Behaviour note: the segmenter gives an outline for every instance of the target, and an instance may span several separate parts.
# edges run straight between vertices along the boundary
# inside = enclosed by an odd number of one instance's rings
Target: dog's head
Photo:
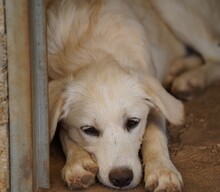
[[[151,108],[156,108],[162,112],[170,122],[178,123],[182,120],[183,114],[183,109],[182,104],[165,91],[157,80],[152,77],[143,77],[137,75],[138,73],[131,70],[126,70],[114,63],[105,65],[90,66],[78,71],[75,75],[70,75],[63,79],[50,82],[49,86],[50,114],[50,135],[52,139],[55,132],[58,121],[62,121],[65,125],[66,131],[71,139],[77,143],[84,149],[95,156],[99,167],[98,179],[104,184],[111,187],[120,188],[130,188],[135,186],[140,182],[142,174],[141,164],[138,154],[147,122],[148,115]]]

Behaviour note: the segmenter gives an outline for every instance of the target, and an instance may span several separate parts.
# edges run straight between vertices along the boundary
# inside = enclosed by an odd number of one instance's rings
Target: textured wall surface
[[[8,187],[8,170],[9,166],[8,161],[9,163],[8,152],[8,102],[7,81],[7,64],[6,39],[5,29],[4,16],[4,9],[3,0],[0,0],[0,191],[2,192],[6,192]]]

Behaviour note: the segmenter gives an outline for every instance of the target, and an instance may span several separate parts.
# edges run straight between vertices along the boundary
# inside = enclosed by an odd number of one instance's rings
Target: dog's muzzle
[[[133,179],[133,171],[130,169],[126,167],[117,167],[119,168],[115,168],[110,171],[109,175],[109,179],[112,184],[116,187],[119,187],[120,188],[128,186],[132,181]]]

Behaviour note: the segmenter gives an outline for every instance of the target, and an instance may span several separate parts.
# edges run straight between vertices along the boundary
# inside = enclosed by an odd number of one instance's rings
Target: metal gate
[[[9,104],[10,152],[10,192],[27,192],[38,191],[39,188],[45,188],[49,187],[49,139],[48,116],[47,78],[46,55],[46,39],[45,0],[6,0],[5,2],[7,43],[8,63]]]

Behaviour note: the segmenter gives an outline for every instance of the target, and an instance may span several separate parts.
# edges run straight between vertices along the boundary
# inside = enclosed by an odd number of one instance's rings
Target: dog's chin
[[[99,175],[97,177],[100,183],[106,186],[111,188],[118,189],[122,190],[131,189],[137,186],[140,182],[141,181],[137,182],[133,182],[127,186],[123,187],[117,187],[113,185],[108,181],[104,181]]]
[[[100,183],[108,187],[116,189],[123,189],[121,190],[131,189],[137,186],[141,181],[142,176],[141,172],[138,176],[138,178],[134,179],[128,186],[122,187],[117,187],[111,184],[108,178],[107,177],[105,178],[101,177],[99,173],[97,176],[97,178]]]
[[[108,187],[116,189],[123,189],[121,190],[131,189],[135,187],[139,184],[141,179],[137,182],[133,182],[127,186],[123,187],[117,187],[113,185],[108,181],[107,182],[102,180],[100,176],[98,174],[97,179],[98,177],[99,182]]]

